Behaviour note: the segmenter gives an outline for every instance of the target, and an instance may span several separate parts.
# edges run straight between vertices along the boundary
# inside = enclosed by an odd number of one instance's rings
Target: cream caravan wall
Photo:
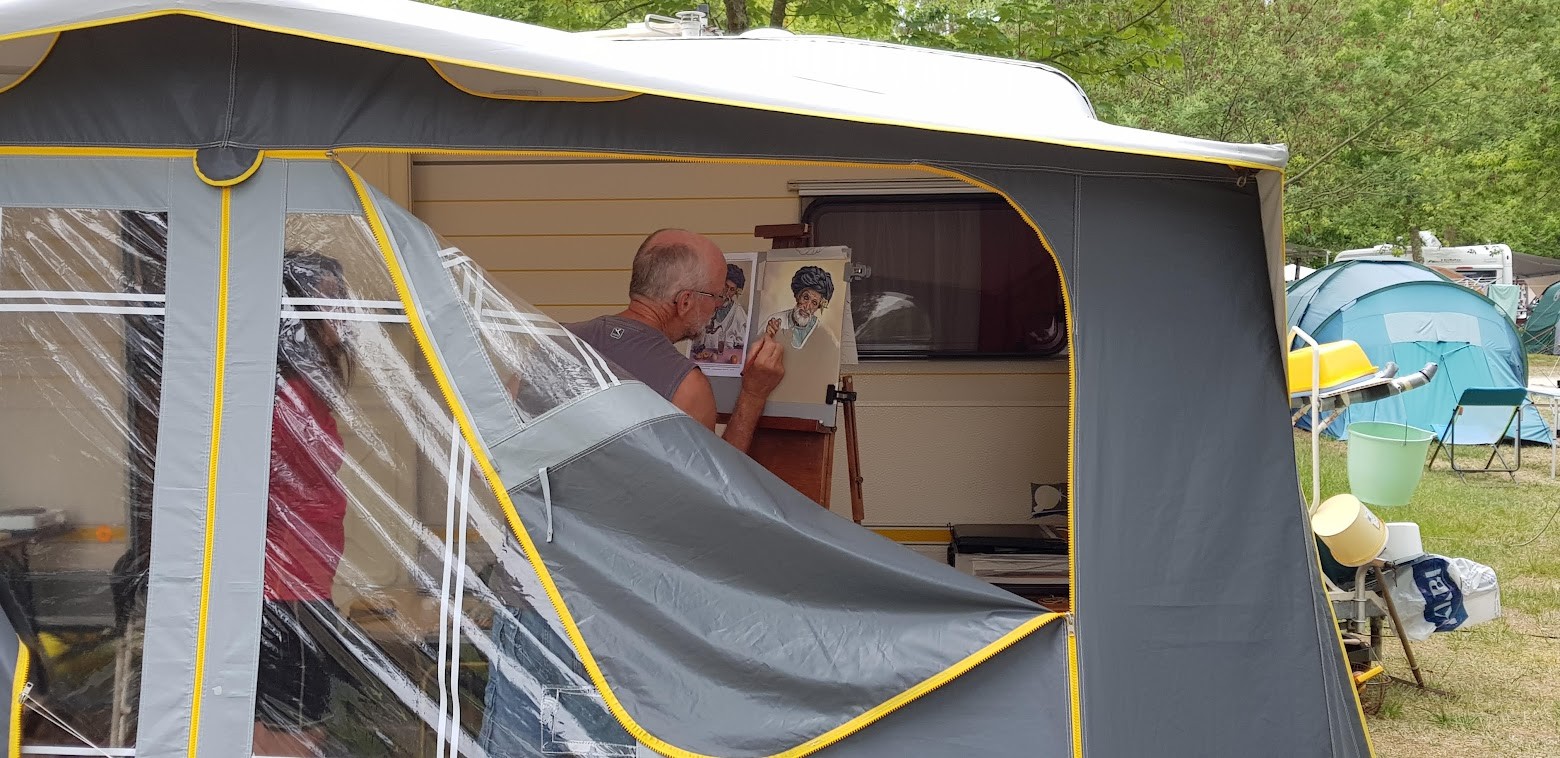
[[[556,319],[566,323],[620,310],[625,304],[632,253],[645,234],[662,227],[686,227],[705,234],[729,252],[768,249],[769,241],[753,237],[754,225],[799,222],[803,205],[789,181],[858,180],[930,176],[913,170],[578,160],[499,161],[417,156],[411,160],[409,185],[413,212],[491,272],[498,281]],[[862,399],[858,407],[867,519],[873,525],[942,526],[955,521],[1018,521],[1028,516],[1029,484],[1066,481],[1068,382],[1066,360],[1045,361],[932,361],[868,362],[852,369]],[[832,503],[835,512],[849,513],[843,433],[837,437]],[[393,178],[398,170],[374,166],[382,177]]]

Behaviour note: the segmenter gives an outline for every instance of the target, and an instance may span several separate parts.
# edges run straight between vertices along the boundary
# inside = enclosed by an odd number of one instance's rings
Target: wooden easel
[[[765,416],[758,421],[748,452],[749,456],[797,490],[825,508],[829,506],[833,471],[834,429],[812,420]],[[723,424],[729,419],[728,414],[721,414],[718,419]]]
[[[758,422],[749,451],[751,457],[777,476],[825,508],[829,507],[833,472],[835,429],[811,420],[764,416]],[[864,519],[856,439],[853,384],[851,377],[843,377],[841,384],[847,440],[847,457],[851,488],[852,518],[858,524]],[[811,244],[810,230],[806,224],[756,225],[753,236],[771,240],[771,249],[805,247]]]

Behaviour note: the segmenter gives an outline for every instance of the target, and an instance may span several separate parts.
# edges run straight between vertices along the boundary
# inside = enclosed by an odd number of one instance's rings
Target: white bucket
[[[1423,555],[1424,551],[1419,527],[1417,523],[1409,522],[1390,522],[1386,524],[1387,530],[1387,542],[1379,557],[1384,561],[1391,563],[1405,563]]]
[[[1387,541],[1387,532],[1382,522],[1352,494],[1342,494],[1327,498],[1310,518],[1314,533],[1324,542],[1340,564],[1353,567],[1364,565],[1380,554]]]

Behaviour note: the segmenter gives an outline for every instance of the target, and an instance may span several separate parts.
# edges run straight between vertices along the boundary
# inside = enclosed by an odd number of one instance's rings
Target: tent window
[[[42,719],[30,709],[23,727],[24,744],[53,746],[126,748],[134,745],[147,569],[150,555],[152,500],[163,356],[167,214],[151,212],[7,207],[0,210],[0,427],[11,430],[0,456],[0,597],[10,621],[36,654],[33,697],[64,723]]]
[[[1066,348],[1065,310],[1056,265],[1022,217],[1000,198],[963,194],[911,197],[895,196],[826,198],[813,202],[803,219],[812,225],[814,244],[849,246],[855,263],[869,267],[871,275],[853,283],[851,310],[861,357],[1042,357],[1054,355]]]
[[[524,423],[578,398],[620,382],[622,373],[595,350],[492,279],[464,253],[441,239],[441,256],[478,331],[489,359],[516,401],[516,410]]]

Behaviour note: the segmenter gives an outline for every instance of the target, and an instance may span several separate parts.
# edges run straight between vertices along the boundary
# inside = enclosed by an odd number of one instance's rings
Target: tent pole
[[[1311,441],[1312,493],[1311,501],[1308,507],[1308,514],[1313,515],[1320,502],[1319,431],[1319,403],[1318,398],[1320,386],[1320,356],[1319,345],[1314,338],[1297,326],[1291,329],[1291,339],[1297,335],[1312,348],[1312,378],[1310,400]]]

